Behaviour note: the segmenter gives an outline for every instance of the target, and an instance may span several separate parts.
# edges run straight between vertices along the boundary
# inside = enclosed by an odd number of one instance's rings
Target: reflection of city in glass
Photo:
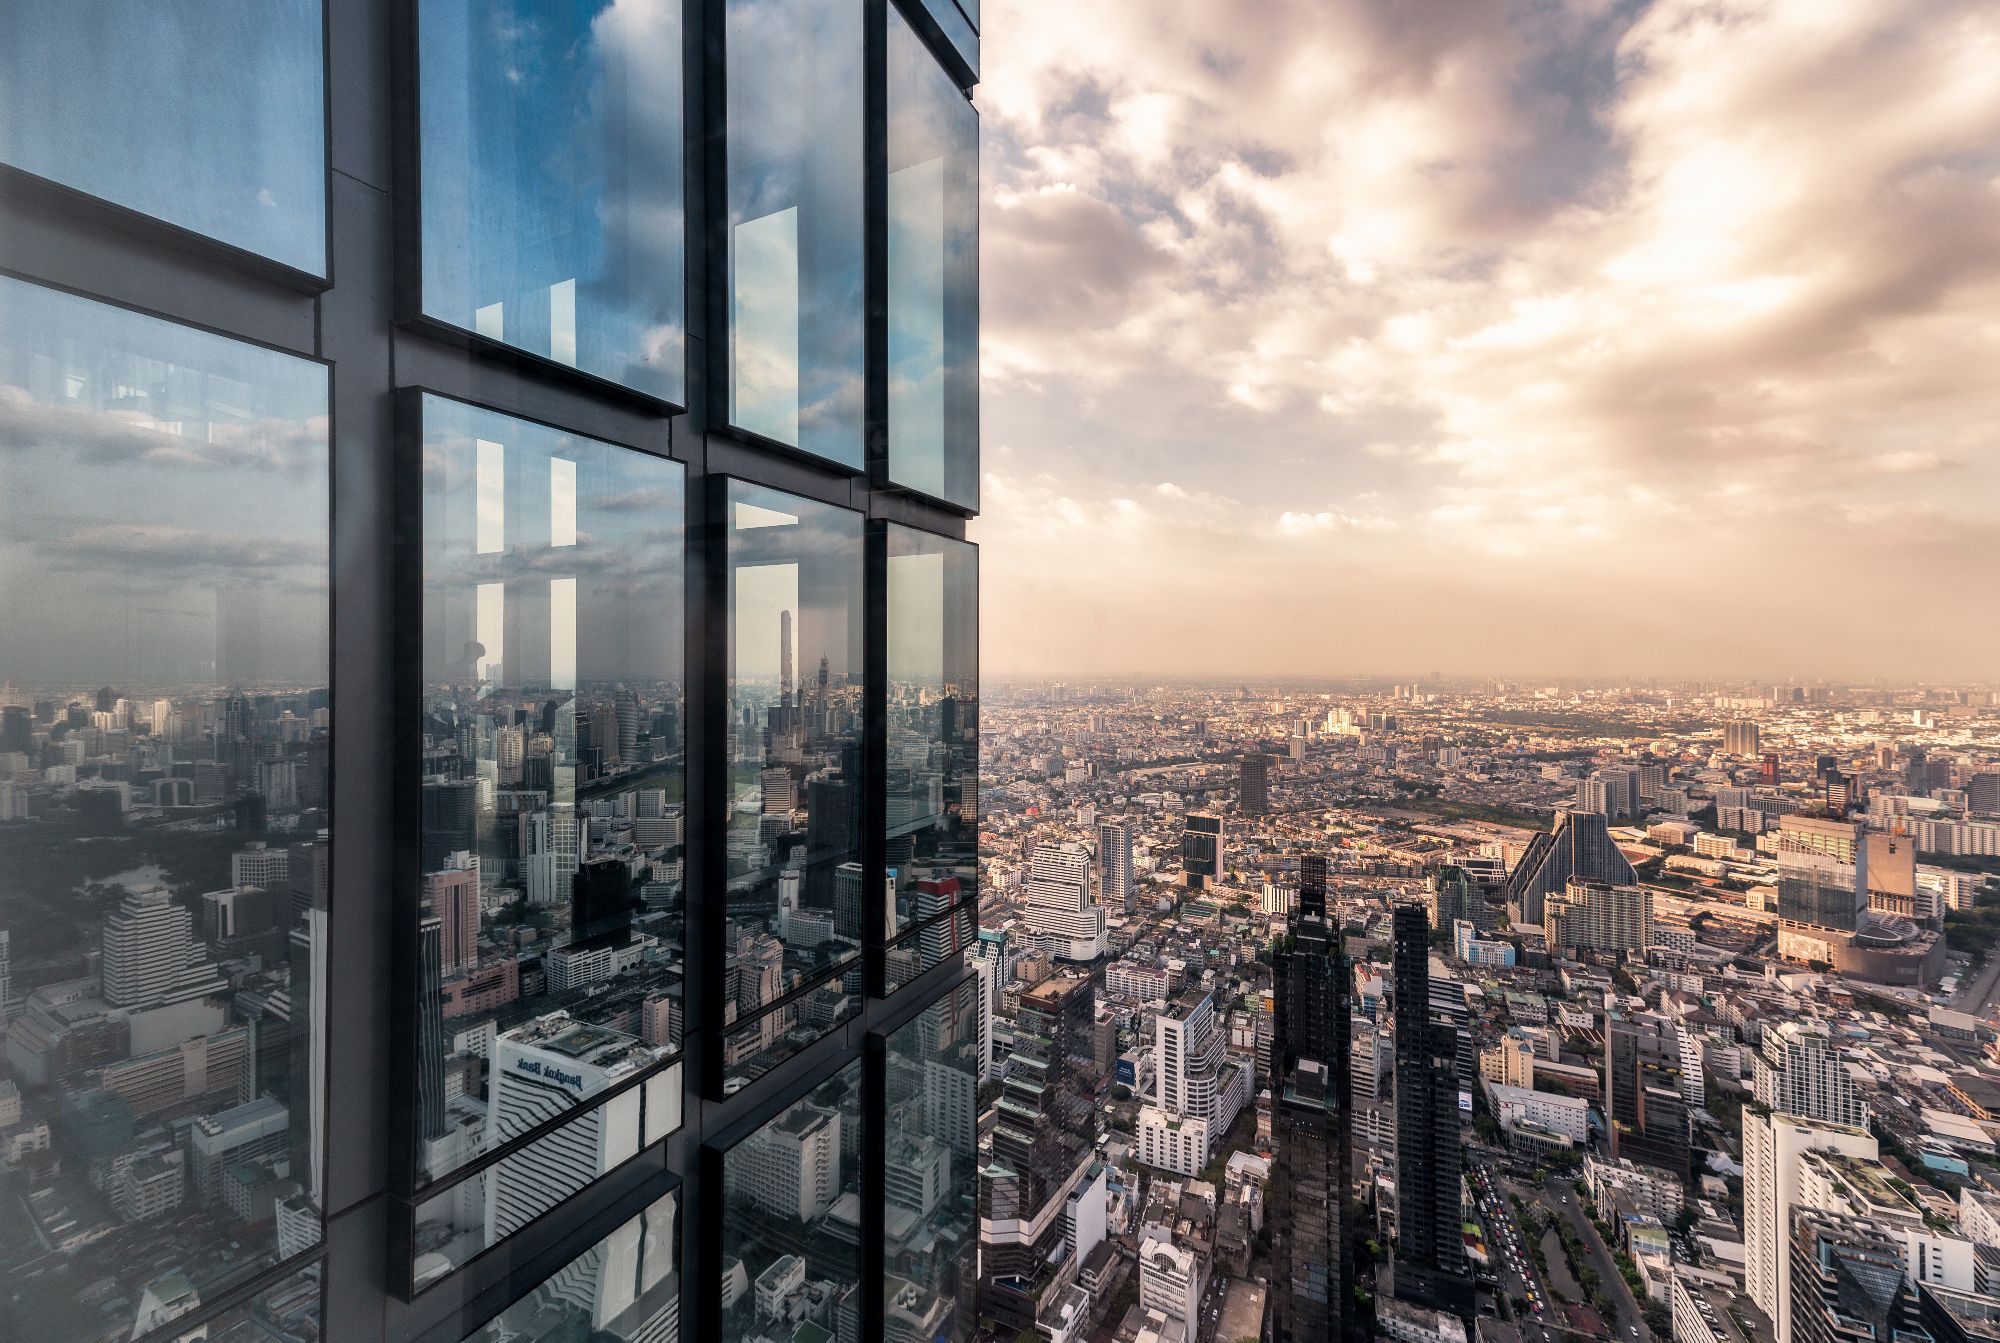
[[[856,470],[863,466],[864,249],[862,102],[862,6],[847,0],[726,0],[729,250],[730,424]]]
[[[977,550],[972,545],[895,524],[886,525],[887,726],[885,815],[887,866],[893,889],[889,934],[894,940],[884,959],[886,985],[891,990],[933,966],[958,956],[972,941],[977,880],[977,753],[978,737]]]
[[[0,7],[0,162],[317,276],[326,273],[322,29],[321,0],[204,0],[196,23],[182,5],[120,4],[105,0],[11,0]]]
[[[0,1119],[0,1337],[77,1343],[134,1336],[320,1240],[329,759],[327,378],[323,366],[9,279],[0,279],[0,1013],[6,1027]]]
[[[860,1172],[862,1141],[860,1064],[851,1065],[728,1150],[723,1163],[723,1343],[789,1339],[804,1343],[858,1343],[863,1336],[860,1314]]]
[[[862,517],[855,512],[732,481],[728,497],[729,665],[727,745],[730,796],[727,823],[728,945],[722,1025],[727,1029],[723,1063],[732,1079],[751,1077],[853,1012],[860,990],[858,953],[867,925],[861,851],[862,689],[861,659]],[[772,1009],[781,996],[817,984]]]
[[[433,1182],[568,1112],[582,1113],[544,1141],[538,1163],[504,1161],[425,1204],[416,1247],[434,1269],[508,1234],[637,1150],[679,1103],[652,1084],[591,1104],[677,1054],[681,1025],[684,810],[683,657],[684,475],[679,463],[430,396],[423,401],[424,487],[423,754],[417,1108],[419,1177]]]
[[[677,1196],[666,1195],[598,1242],[479,1330],[466,1336],[466,1343],[567,1343],[585,1338],[597,1343],[676,1343],[680,1336],[680,1294],[677,1270]]]
[[[885,1066],[885,1343],[926,1343],[969,1338],[976,1320],[976,1238],[978,1087],[980,1079],[979,981],[973,979],[925,1010],[889,1038]]]
[[[888,473],[893,482],[960,506],[977,507],[978,387],[978,118],[971,104],[892,6],[887,13],[888,157],[887,207],[888,389]]]
[[[426,0],[421,4],[422,102],[423,309],[428,316],[677,404],[685,399],[685,236],[682,161],[682,38],[679,0],[642,4],[589,0]]]

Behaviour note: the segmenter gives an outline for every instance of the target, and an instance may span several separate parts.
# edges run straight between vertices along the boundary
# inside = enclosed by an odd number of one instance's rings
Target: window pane
[[[973,108],[892,6],[887,27],[888,111],[888,472],[892,482],[968,508],[977,505],[979,384],[978,343],[978,119]]]
[[[684,800],[683,712],[684,470],[677,462],[434,397],[424,399],[424,719],[421,862],[418,1171],[435,1180],[676,1052],[681,1021]]]
[[[969,1338],[976,1319],[976,1176],[979,1067],[978,980],[964,983],[891,1036],[886,1053],[885,1238],[885,1343],[922,1343]]]
[[[858,471],[863,465],[864,310],[862,84],[862,5],[850,0],[727,0],[727,151],[730,240],[730,421],[734,425]]]
[[[424,308],[426,315],[676,404],[685,402],[685,301],[681,6],[678,0],[618,3],[609,0],[423,0],[420,17]]]
[[[747,1020],[768,1003],[857,957],[865,925],[860,820],[862,812],[862,518],[856,512],[733,481],[728,494],[729,671],[727,859],[728,959],[723,1025]],[[813,1018],[798,1014],[773,1032],[774,1040]]]
[[[678,1197],[670,1193],[572,1261],[481,1329],[466,1336],[468,1343],[568,1343],[586,1338],[598,1343],[653,1343],[680,1338],[680,1297],[677,1270]]]
[[[121,0],[11,0],[0,7],[0,161],[316,276],[326,274],[322,21],[320,0],[206,0],[197,19],[183,5],[126,3]]]
[[[0,1220],[0,1280],[32,1289],[0,1293],[0,1336],[75,1341],[130,1336],[137,1318],[167,1300],[206,1299],[320,1239],[329,755],[327,374],[321,365],[0,277],[0,979],[10,1000],[0,1102],[11,1172]]]
[[[206,1334],[200,1343],[316,1343],[321,1331],[321,1265],[315,1261],[240,1305],[224,1312],[206,1323]],[[159,1304],[169,1312],[178,1313],[179,1303],[160,1295]]]
[[[861,1117],[860,1064],[855,1063],[729,1150],[724,1157],[723,1340],[727,1343],[765,1338],[860,1339],[863,1335],[859,1313]]]
[[[949,908],[975,899],[977,883],[977,782],[978,738],[977,549],[968,544],[890,523],[887,531],[887,759],[885,816],[888,868],[894,887],[894,931],[936,918]],[[956,951],[945,947],[929,965]]]
[[[935,966],[959,957],[971,948],[976,938],[975,912],[971,905],[964,905],[903,933],[886,951],[884,957],[884,992],[893,993]]]

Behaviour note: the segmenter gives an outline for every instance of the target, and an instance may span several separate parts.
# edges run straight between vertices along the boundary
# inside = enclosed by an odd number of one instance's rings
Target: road
[[[1619,1271],[1615,1260],[1583,1209],[1570,1180],[1552,1175],[1543,1186],[1544,1204],[1563,1216],[1578,1233],[1590,1265],[1596,1273],[1604,1290],[1611,1295],[1618,1317],[1613,1333],[1614,1339],[1629,1340],[1636,1338],[1642,1343],[1650,1343],[1651,1337],[1638,1304]]]
[[[2000,982],[2000,954],[1989,954],[1973,978],[1962,986],[1953,1004],[1956,1009],[1983,1017],[1993,1005],[1996,987]]]

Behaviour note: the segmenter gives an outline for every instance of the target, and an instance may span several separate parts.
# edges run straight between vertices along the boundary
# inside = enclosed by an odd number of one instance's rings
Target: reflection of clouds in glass
[[[681,7],[677,0],[481,0],[435,0],[422,10],[425,308],[439,318],[672,402],[684,400],[684,213]]]
[[[232,633],[232,659],[272,678],[312,682],[325,679],[327,527],[326,372],[320,365],[18,281],[0,279],[0,538],[1,660],[22,678],[97,677],[143,665],[148,677],[201,681],[217,671],[217,604],[253,593],[262,599],[254,634]]]
[[[322,18],[320,0],[204,0],[196,22],[182,5],[85,3],[80,0],[12,0],[0,6],[0,161],[310,273],[325,272]]]
[[[799,210],[792,208],[735,225],[732,254],[732,421],[739,427],[789,445],[799,443]]]

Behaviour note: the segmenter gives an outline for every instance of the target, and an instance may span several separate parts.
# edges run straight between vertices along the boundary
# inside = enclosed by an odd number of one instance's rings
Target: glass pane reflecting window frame
[[[677,850],[679,882],[669,881],[653,863],[646,886],[627,890],[628,944],[644,941],[672,957],[660,981],[669,988],[686,982],[687,723],[688,484],[684,462],[418,388],[397,393],[397,431],[402,465],[399,644],[401,720],[409,725],[399,748],[398,850],[409,889],[399,902],[399,1021],[398,1111],[408,1118],[396,1145],[393,1271],[408,1274],[400,1289],[407,1298],[436,1284],[660,1146],[683,1122],[683,1016],[670,991],[652,994],[640,1005],[633,1047],[649,1038],[650,1057],[621,1062],[574,1106],[536,1117],[498,1143],[430,1176],[421,1149],[430,1100],[418,1074],[442,1049],[422,1028],[423,976],[440,977],[444,938],[436,917],[420,917],[434,894],[424,885],[426,664],[438,662],[437,648],[425,650],[429,560],[426,482],[445,454],[435,436],[448,430],[474,442],[462,465],[471,471],[471,513],[453,525],[458,544],[470,541],[474,558],[536,583],[548,573],[551,591],[564,580],[545,560],[558,555],[600,583],[618,583],[618,564],[641,576],[664,572],[644,562],[650,546],[675,566],[651,599],[673,606],[653,655],[680,670],[649,720],[648,735],[667,723],[670,766],[641,772],[667,782],[653,817],[635,794],[630,814],[611,821],[631,828],[633,841],[660,839],[671,865]],[[508,1215],[445,1251],[428,1245],[427,1220],[451,1198],[485,1200],[485,1184],[510,1180],[538,1188]],[[569,1034],[607,1034],[603,1025],[579,1022],[514,1050],[515,1064],[569,1086],[593,1059],[574,1050]],[[539,609],[550,627],[544,662],[552,678],[558,672],[557,634],[568,631],[580,656],[608,632],[587,591],[576,591],[566,615],[552,598]],[[530,1178],[523,1165],[566,1157],[584,1132],[599,1150],[594,1172],[570,1179]],[[491,654],[475,652],[468,675],[514,681],[503,660],[519,621],[504,623],[498,668],[480,666]],[[616,807],[619,776],[606,774],[610,786],[572,783],[579,801]],[[525,481],[537,516],[524,530],[507,510],[507,493]],[[590,552],[597,522],[631,520],[638,531]],[[564,679],[585,686],[589,664],[573,655]],[[645,709],[650,691],[643,678],[634,681],[636,709]],[[642,819],[661,832],[650,839],[639,833]],[[483,602],[474,602],[469,619],[486,618]],[[620,740],[637,734],[618,722]]]
[[[871,655],[880,671],[873,689],[880,727],[871,739],[881,754],[874,775],[881,790],[876,860],[883,884],[894,890],[876,948],[875,992],[887,998],[969,948],[977,935],[979,738],[978,545],[880,519],[871,524],[871,578],[879,595],[871,612]]]
[[[868,42],[861,0],[722,0],[724,154],[718,191],[724,272],[715,278],[717,329],[728,338],[717,362],[717,419],[738,434],[857,473],[866,469],[867,407],[867,310],[872,278],[867,256],[867,158],[865,128]]]
[[[738,985],[737,999],[707,1006],[718,1018],[707,1026],[736,1047],[710,1050],[703,1091],[716,1100],[735,1092],[859,1012],[866,987],[866,946],[879,911],[866,897],[872,792],[864,738],[869,704],[866,673],[867,531],[864,515],[845,507],[718,473],[709,478],[711,597],[717,602],[714,677],[720,691],[708,707],[720,773],[710,783],[718,804],[710,823],[712,907],[722,913],[709,951],[711,983]],[[776,857],[789,834],[794,839],[783,862]]]
[[[51,192],[62,210],[87,210],[226,255],[231,263],[305,290],[324,289],[332,280],[330,228],[331,137],[325,116],[326,52],[324,0],[247,0],[242,16],[209,13],[196,25],[171,6],[119,13],[117,26],[137,50],[118,69],[90,68],[90,48],[112,36],[104,31],[71,34],[85,50],[39,48],[12,25],[33,25],[38,9],[89,22],[91,6],[71,0],[18,0],[0,11],[0,52],[17,51],[24,57],[26,92],[37,114],[15,118],[6,108],[6,56],[0,53],[0,194],[15,190]],[[57,161],[58,149],[7,146],[7,126],[34,129],[43,120],[59,124],[97,150],[120,137],[80,124],[82,112],[115,117],[135,159],[144,164],[196,163],[207,180],[185,172],[162,184],[139,181],[132,162],[82,165]],[[188,156],[149,141],[195,123],[185,117],[135,115],[150,97],[167,104],[193,90],[212,98],[239,81],[258,105],[235,108],[211,107],[208,153]],[[231,52],[219,32],[280,48],[289,40],[302,44],[292,68],[280,71],[254,59],[273,51]],[[261,142],[245,128],[269,129],[290,115],[289,134],[309,126],[310,154],[297,145]],[[173,30],[186,27],[191,36],[183,53],[173,51]],[[248,34],[241,20],[253,15],[272,27]],[[79,105],[52,111],[52,102],[73,95]],[[143,19],[163,26],[149,34],[138,31]]]
[[[974,513],[979,507],[979,222],[980,130],[977,109],[895,4],[887,4],[884,63],[886,127],[881,205],[886,333],[883,362],[886,457],[883,468],[887,484]]]
[[[609,0],[588,20],[589,39],[570,42],[547,26],[565,6],[537,6],[511,22],[486,0],[412,0],[409,65],[419,72],[416,129],[402,148],[415,189],[415,216],[401,221],[405,248],[414,262],[398,297],[405,316],[499,348],[538,366],[609,384],[679,411],[687,406],[687,217],[684,118],[686,9],[698,0],[618,7]],[[601,181],[619,184],[620,200],[587,208],[585,191],[550,190],[543,177],[598,161]],[[526,98],[514,92],[531,71],[550,74],[552,106],[530,115]],[[519,301],[470,288],[481,267],[515,276]],[[502,109],[460,106],[477,93],[471,72],[490,65],[501,73],[486,95]],[[579,53],[603,51],[614,38],[633,48],[623,61],[588,64]],[[566,125],[562,113],[590,99],[603,99],[604,115]],[[545,278],[575,268],[579,273],[544,284],[520,274],[533,250]],[[545,171],[529,171],[520,157],[532,154]],[[524,180],[535,183],[540,195],[527,200]],[[495,50],[511,45],[510,59],[496,59]],[[486,191],[497,179],[512,189]],[[558,252],[566,236],[573,254]],[[480,143],[482,133],[505,144]],[[567,229],[552,222],[567,213]]]
[[[50,1128],[97,1150],[47,1168],[33,1207],[69,1219],[70,1253],[38,1271],[38,1290],[0,1304],[0,1326],[20,1307],[73,1343],[130,1336],[137,1321],[192,1312],[297,1274],[324,1251],[332,663],[330,365],[28,279],[0,278],[0,543],[0,686],[8,826],[0,834],[0,969],[12,965],[14,1044],[0,1078],[29,1082],[10,1096],[22,1157],[50,1151]],[[67,815],[80,832],[56,846],[96,887],[98,969],[84,980],[49,974],[56,921],[19,907],[38,829]],[[233,1243],[250,1211],[268,1228],[268,1250]],[[120,840],[112,870],[91,866],[91,838]],[[146,833],[175,839],[171,855],[143,862]],[[227,884],[203,892],[183,874],[215,866]],[[243,1093],[276,1068],[289,1089]],[[78,1307],[85,1323],[51,1318],[56,1300]],[[118,1280],[117,1261],[144,1265],[145,1277]],[[62,886],[62,905],[82,912],[74,880]],[[87,668],[71,645],[96,640]]]

